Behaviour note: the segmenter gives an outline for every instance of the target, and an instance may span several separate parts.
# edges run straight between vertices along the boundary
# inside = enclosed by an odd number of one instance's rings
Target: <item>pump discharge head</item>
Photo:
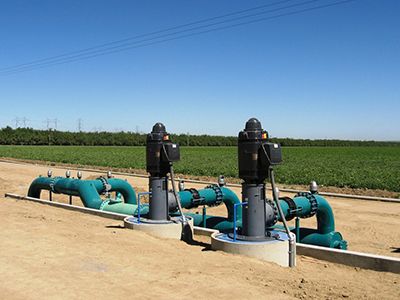
[[[146,152],[146,160],[147,164],[146,167],[147,171],[153,176],[161,177],[165,176],[169,173],[170,169],[170,163],[175,162],[180,160],[180,154],[179,145],[171,142],[169,135],[166,131],[165,126],[161,123],[157,123],[152,127],[152,132],[147,135]]]
[[[242,184],[242,202],[247,203],[243,208],[242,239],[249,240],[262,240],[266,238],[266,223],[270,226],[276,222],[276,210],[271,203],[266,201],[265,188],[265,180],[269,175],[269,169],[282,161],[280,144],[268,142],[268,132],[263,129],[259,120],[255,118],[251,118],[246,122],[245,129],[239,133],[238,140],[238,154],[239,176],[244,181]]]
[[[245,129],[239,133],[238,144],[239,177],[249,183],[262,183],[268,176],[268,169],[273,166],[282,162],[281,148],[279,144],[268,142],[268,132],[262,129],[260,121],[255,118],[251,118],[246,122]]]
[[[179,161],[180,157],[179,145],[172,143],[163,123],[157,123],[152,127],[152,132],[147,135],[146,152],[146,169],[150,174],[149,185],[151,193],[149,207],[149,218],[153,220],[169,220],[168,211],[168,180],[167,176],[171,171],[172,162]]]

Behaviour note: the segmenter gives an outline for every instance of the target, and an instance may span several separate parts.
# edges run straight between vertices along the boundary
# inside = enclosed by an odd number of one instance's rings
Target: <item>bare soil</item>
[[[354,268],[298,256],[296,268],[291,269],[247,257],[208,250],[208,244],[200,241],[197,245],[188,245],[178,241],[152,237],[140,232],[124,229],[121,222],[24,201],[0,197],[0,218],[2,222],[0,244],[0,299],[64,299],[79,298],[117,299],[131,297],[170,299],[174,298],[251,299],[336,299],[340,298],[359,299],[400,299],[400,275]],[[375,253],[400,257],[396,250],[400,248],[400,204],[329,198],[335,213],[337,230],[341,232],[348,241],[351,250]],[[48,167],[40,166],[29,166],[0,163],[0,193],[11,192],[25,195],[31,181],[39,174],[46,174]],[[128,177],[128,181],[137,189],[147,190],[147,179]],[[208,208],[208,213],[226,214],[225,207]],[[302,220],[302,225],[315,226],[315,219]],[[66,170],[53,168],[54,175],[63,175]],[[55,200],[65,202],[69,199],[59,195]],[[96,174],[84,173],[85,179]],[[80,204],[79,198],[74,198],[74,204]],[[198,188],[202,185],[189,185]]]

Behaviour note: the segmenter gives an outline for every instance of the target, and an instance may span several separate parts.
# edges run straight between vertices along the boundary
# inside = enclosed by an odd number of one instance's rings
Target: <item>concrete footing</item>
[[[140,218],[140,223],[137,217],[128,216],[124,220],[124,224],[125,228],[142,231],[154,236],[164,238],[181,239],[183,226],[182,225],[182,217],[172,217],[170,221],[154,221],[144,218]],[[193,219],[187,216],[186,218],[189,224],[193,236]]]
[[[279,235],[278,239],[263,241],[251,241],[253,242],[237,240],[235,241],[226,234],[220,233],[213,233],[211,236],[211,248],[214,250],[219,250],[230,253],[244,255],[275,263],[285,267],[289,267],[289,242],[286,234],[278,231],[272,233]]]

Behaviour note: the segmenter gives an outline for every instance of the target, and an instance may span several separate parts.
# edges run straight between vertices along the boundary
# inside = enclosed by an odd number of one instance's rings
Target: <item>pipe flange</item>
[[[297,210],[297,206],[293,199],[289,197],[282,197],[278,199],[286,202],[289,208],[288,216],[286,217],[286,221],[289,221],[293,219],[296,215]],[[283,219],[283,216],[282,217]]]
[[[54,177],[50,179],[49,188],[50,186],[51,192],[57,193],[56,192],[54,188],[56,184],[59,179],[62,179],[62,177]]]
[[[223,195],[221,187],[215,184],[214,184],[206,187],[206,188],[211,189],[213,189],[216,195],[216,199],[214,203],[207,206],[219,206],[223,201]]]
[[[99,210],[103,210],[105,206],[107,206],[108,205],[110,201],[108,200],[104,200],[103,202],[102,200],[101,206],[100,204]]]
[[[184,189],[184,191],[187,191],[191,193],[192,195],[192,199],[190,207],[187,207],[188,209],[193,208],[195,208],[199,206],[204,203],[204,198],[201,198],[197,189],[193,188],[189,188],[191,189]]]
[[[272,226],[276,224],[278,220],[278,209],[274,202],[268,199],[265,200],[266,204],[267,205],[268,205],[272,208],[273,212],[273,219],[267,224],[265,225],[268,227]]]
[[[298,197],[304,197],[308,199],[311,207],[310,213],[307,215],[301,216],[301,218],[308,218],[313,216],[316,214],[318,207],[318,203],[316,198],[315,195],[309,192],[300,192],[295,196]]]
[[[98,178],[102,183],[103,187],[102,194],[106,194],[106,196],[111,189],[111,185],[110,185],[105,177],[102,176]]]

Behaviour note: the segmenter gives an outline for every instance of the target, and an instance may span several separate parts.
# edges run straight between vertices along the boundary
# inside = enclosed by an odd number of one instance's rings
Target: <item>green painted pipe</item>
[[[339,232],[333,231],[326,233],[321,233],[317,230],[308,228],[300,228],[300,241],[301,243],[314,245],[326,247],[335,248],[345,250],[347,249],[347,241],[343,240],[342,236]]]
[[[183,207],[189,209],[201,205],[214,206],[216,205],[217,195],[216,191],[212,188],[207,188],[198,190],[199,195],[202,200],[201,204],[195,205],[193,204],[196,199],[193,199],[193,195],[190,191],[184,190],[186,191],[180,191],[179,194],[182,206]],[[227,209],[228,214],[227,219],[229,222],[233,222],[234,212],[234,204],[240,203],[240,201],[236,194],[231,190],[227,188],[223,187],[218,187],[222,193],[222,201],[225,205]],[[237,210],[237,220],[242,220],[242,207],[238,205]]]
[[[108,192],[114,192],[121,193],[126,203],[116,200],[107,200],[103,201],[100,196],[104,189],[103,181],[99,179],[95,180],[83,180],[59,177],[52,178],[44,177],[38,177],[32,183],[28,192],[28,196],[38,198],[40,198],[41,190],[50,190],[56,193],[79,196],[86,207],[128,215],[138,215],[138,209],[135,192],[128,182],[118,179],[108,179],[107,182],[111,188]],[[347,242],[343,240],[341,234],[335,231],[334,216],[331,207],[325,198],[317,194],[312,194],[317,203],[316,215],[317,219],[317,229],[300,228],[300,235],[299,239],[301,243],[310,244],[334,248],[347,249]],[[209,228],[216,229],[222,232],[228,232],[233,230],[234,205],[241,202],[236,194],[230,189],[223,187],[219,187],[222,193],[222,201],[226,206],[228,214],[227,218],[217,216],[188,213],[184,215],[194,218],[194,225]],[[183,207],[188,209],[202,205],[214,206],[218,197],[216,190],[209,187],[198,191],[201,200],[193,199],[193,193],[187,190],[179,192],[181,202]],[[293,199],[296,206],[296,211],[294,214],[296,217],[305,218],[311,214],[312,208],[310,200],[304,196],[300,196]],[[285,217],[294,216],[285,200],[279,200]],[[242,227],[242,206],[237,206],[237,222],[235,226]],[[140,213],[145,216],[148,212],[149,208],[147,204],[141,205]],[[274,228],[280,228],[277,224]],[[281,220],[280,215],[277,220]]]
[[[323,197],[317,194],[313,194],[313,196],[317,202],[316,216],[317,220],[317,231],[322,234],[329,233],[335,231],[335,227],[334,216],[332,209],[327,200]],[[293,200],[296,205],[297,210],[294,216],[302,218],[305,218],[309,216],[312,210],[311,203],[308,198],[303,196],[293,198]],[[282,208],[285,218],[292,216],[289,206],[286,201],[280,200],[280,204]],[[279,215],[277,220],[281,221],[281,217]]]
[[[109,200],[105,200],[107,201],[104,201],[99,209],[105,211],[113,212],[126,215],[130,215],[130,216],[139,214],[138,213],[138,205],[134,204],[130,204],[124,203],[120,201]],[[141,204],[140,213],[141,215],[145,215],[149,213],[149,208],[148,204]]]
[[[194,224],[195,226],[204,227],[204,221],[205,220],[206,221],[206,225],[205,227],[208,228],[215,229],[225,233],[227,232],[231,232],[233,229],[233,225],[234,227],[233,221],[229,221],[227,218],[218,216],[208,215],[203,216],[202,214],[188,213],[184,214],[193,218]],[[236,225],[239,227],[243,226],[242,225],[242,220],[238,220]]]
[[[59,177],[50,178],[48,177],[37,177],[32,183],[29,189],[28,194],[29,197],[40,198],[41,190],[49,190],[55,193],[70,195],[80,197],[85,207],[124,214],[129,215],[138,214],[138,207],[136,203],[136,194],[130,184],[123,180],[117,179],[108,179],[107,182],[110,186],[109,193],[114,191],[121,194],[126,202],[111,200],[102,200],[100,196],[104,189],[103,183],[100,179],[94,180],[83,180]],[[142,204],[140,212],[144,215],[148,213],[148,205]]]
[[[42,190],[48,190],[57,193],[80,197],[85,207],[99,209],[103,201],[99,196],[104,190],[104,186],[103,181],[99,179],[93,180],[83,180],[59,177],[38,177],[32,182],[28,191],[28,196],[32,197],[39,198]],[[117,192],[122,194],[126,203],[131,204],[137,204],[136,193],[130,184],[124,180],[111,178],[106,180],[110,188],[107,192]]]
[[[335,231],[335,224],[333,211],[327,200],[323,197],[317,194],[312,194],[317,203],[317,208],[315,213],[317,220],[317,229],[304,228],[300,228],[297,234],[299,235],[298,239],[302,243],[341,249],[347,249],[347,242],[345,241],[340,233]],[[301,218],[308,218],[312,210],[311,201],[306,196],[299,196],[292,199],[296,205],[296,212],[292,213],[287,202],[283,200],[280,200],[281,207],[286,218],[294,216]],[[280,215],[277,220],[281,220]]]

